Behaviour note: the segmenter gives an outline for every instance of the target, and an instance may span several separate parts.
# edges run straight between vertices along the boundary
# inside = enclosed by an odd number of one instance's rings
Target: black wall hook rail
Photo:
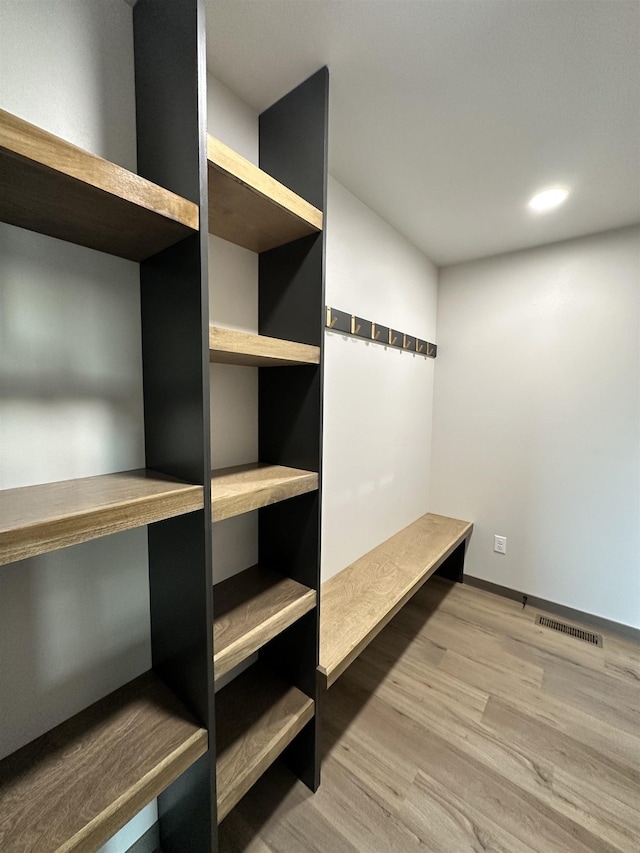
[[[326,328],[334,331],[368,340],[434,359],[437,355],[437,345],[397,330],[327,306],[326,311]]]

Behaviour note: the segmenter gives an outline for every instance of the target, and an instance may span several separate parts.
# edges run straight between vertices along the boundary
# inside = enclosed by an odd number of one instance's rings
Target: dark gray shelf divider
[[[146,458],[147,467],[204,486],[204,510],[149,526],[149,566],[153,668],[210,732],[215,732],[213,682],[209,403],[207,228],[140,264]],[[203,0],[139,0],[133,9],[135,57],[138,173],[200,205],[200,222],[207,223],[205,21]],[[164,853],[203,853],[217,850],[215,775],[215,746],[210,733],[208,752],[159,797],[160,844]]]
[[[259,121],[260,139],[260,167],[319,209],[326,211],[328,108],[328,70],[324,67],[262,114]],[[325,230],[321,232],[259,255],[259,333],[323,347],[324,305]],[[262,461],[321,472],[322,456],[322,405],[323,369],[321,365],[289,368],[285,371],[259,369],[259,456]],[[260,655],[285,678],[316,701],[316,715],[288,747],[284,757],[297,775],[314,791],[320,783],[317,674],[319,644],[319,606],[265,646]],[[319,591],[321,490],[259,510],[259,541],[260,561]]]

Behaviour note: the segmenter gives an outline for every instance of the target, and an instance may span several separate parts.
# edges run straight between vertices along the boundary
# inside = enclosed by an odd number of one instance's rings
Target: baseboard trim
[[[159,843],[159,824],[156,822],[127,850],[127,853],[161,853]]]
[[[640,629],[629,626],[601,617],[581,611],[519,591],[474,577],[465,573],[463,583],[522,603],[523,595],[527,595],[527,607],[535,607],[564,617],[569,620],[605,630],[636,641],[640,643]]]

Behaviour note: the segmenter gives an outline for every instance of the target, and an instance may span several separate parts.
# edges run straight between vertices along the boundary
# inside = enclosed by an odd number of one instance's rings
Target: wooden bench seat
[[[318,668],[321,680],[329,688],[336,680],[427,579],[454,553],[451,577],[461,581],[465,542],[473,528],[472,523],[429,513],[402,530],[322,584],[321,590],[320,651],[320,664]]]

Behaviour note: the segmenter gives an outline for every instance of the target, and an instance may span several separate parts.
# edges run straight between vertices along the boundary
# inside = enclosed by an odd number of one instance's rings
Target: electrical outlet
[[[506,536],[494,535],[494,552],[502,554],[506,554],[507,539]]]

